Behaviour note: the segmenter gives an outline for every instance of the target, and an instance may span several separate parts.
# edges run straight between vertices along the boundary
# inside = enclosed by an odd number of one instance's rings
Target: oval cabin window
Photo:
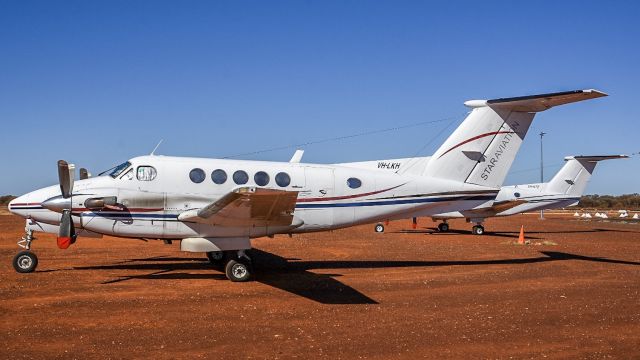
[[[199,168],[195,168],[190,171],[189,176],[192,182],[196,183],[200,183],[203,182],[206,176],[204,171]]]
[[[248,175],[245,171],[239,170],[235,172],[234,171],[233,178],[234,182],[239,185],[246,184],[248,181]]]
[[[349,178],[347,181],[348,186],[353,189],[355,189],[361,187],[362,183],[358,178]]]
[[[227,174],[224,170],[220,169],[217,169],[212,172],[211,176],[212,180],[215,184],[224,184],[227,180]]]
[[[270,178],[268,174],[267,173],[263,171],[258,171],[254,176],[254,180],[257,185],[262,186],[266,186],[269,182]]]
[[[289,175],[288,174],[284,172],[281,172],[276,175],[275,180],[278,186],[282,187],[286,187],[290,184],[291,180]]]

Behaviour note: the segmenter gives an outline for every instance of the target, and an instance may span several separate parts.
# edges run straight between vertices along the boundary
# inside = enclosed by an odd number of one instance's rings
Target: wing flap
[[[288,226],[293,224],[293,214],[298,195],[298,191],[290,191],[252,187],[240,187],[225,195],[210,204],[199,209],[188,210],[177,216],[180,221],[201,223],[224,226],[247,226],[251,225]]]
[[[475,209],[467,210],[462,212],[463,215],[468,218],[474,217],[491,217],[522,204],[527,202],[524,200],[509,200],[505,201],[496,202],[490,207],[486,207]]]

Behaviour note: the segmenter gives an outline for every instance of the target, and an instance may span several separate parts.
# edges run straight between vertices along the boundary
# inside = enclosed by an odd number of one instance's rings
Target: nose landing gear
[[[30,250],[31,246],[31,243],[35,238],[31,229],[25,229],[25,234],[17,244],[25,250],[19,252],[13,259],[13,266],[15,270],[19,273],[29,273],[34,272],[38,264],[38,259],[36,255]]]
[[[27,251],[22,251],[17,254],[13,259],[13,266],[15,270],[19,273],[29,273],[34,272],[36,268],[38,263],[38,259],[34,252],[26,250]]]

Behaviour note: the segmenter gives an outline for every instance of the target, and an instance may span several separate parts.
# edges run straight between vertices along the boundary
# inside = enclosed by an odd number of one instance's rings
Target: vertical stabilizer
[[[594,90],[578,90],[566,92],[489,100],[472,100],[464,103],[473,110],[462,123],[435,153],[425,168],[424,175],[496,188],[501,187],[536,113],[560,105],[605,96],[607,94]]]

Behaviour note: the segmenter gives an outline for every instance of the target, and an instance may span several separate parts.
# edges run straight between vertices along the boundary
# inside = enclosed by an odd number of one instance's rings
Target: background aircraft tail
[[[607,95],[596,90],[578,90],[565,92],[488,100],[472,100],[464,103],[473,110],[435,153],[426,166],[423,175],[497,188],[501,187],[536,113],[560,105],[605,96]]]
[[[594,170],[598,162],[604,160],[612,159],[629,158],[625,155],[608,155],[604,156],[571,156],[565,158],[566,163],[549,182],[544,190],[549,193],[557,193],[578,196],[582,196]]]

